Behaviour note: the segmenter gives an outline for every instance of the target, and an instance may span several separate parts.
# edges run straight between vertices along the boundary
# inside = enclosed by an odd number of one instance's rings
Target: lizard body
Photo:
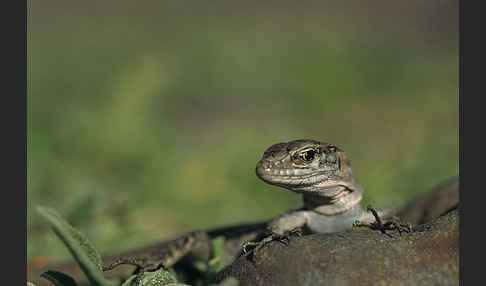
[[[363,195],[363,190],[355,181],[350,161],[342,150],[331,144],[308,139],[302,139],[283,143],[278,143],[271,146],[265,151],[262,158],[256,166],[256,173],[259,178],[267,183],[281,187],[299,193],[303,195],[303,208],[285,213],[268,223],[268,228],[273,234],[282,235],[294,229],[304,227],[312,233],[330,233],[342,231],[352,228],[354,222],[371,223],[375,221],[375,217],[361,207],[360,203]],[[379,216],[387,216],[390,212],[380,211]]]

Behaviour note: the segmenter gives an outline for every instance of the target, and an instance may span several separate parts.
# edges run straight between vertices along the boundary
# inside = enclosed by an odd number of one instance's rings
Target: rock
[[[280,242],[274,241],[268,244],[256,253],[250,253],[240,257],[233,263],[218,273],[216,280],[220,281],[231,276],[237,278],[240,282],[239,286],[250,285],[406,285],[459,285],[459,214],[457,209],[427,223],[415,227],[413,232],[400,235],[397,233],[391,238],[378,231],[356,230],[332,234],[317,234],[299,237],[291,237],[287,246]]]

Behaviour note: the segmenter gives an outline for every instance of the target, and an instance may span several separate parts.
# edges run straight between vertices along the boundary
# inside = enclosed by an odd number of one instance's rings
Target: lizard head
[[[336,146],[328,143],[307,139],[301,139],[288,142],[275,144],[269,147],[264,153],[262,158],[258,163],[256,167],[256,173],[259,178],[270,184],[278,186],[297,192],[307,194],[313,194],[325,196],[334,196],[338,190],[345,188],[351,191],[359,188],[355,183],[350,162],[344,152]]]

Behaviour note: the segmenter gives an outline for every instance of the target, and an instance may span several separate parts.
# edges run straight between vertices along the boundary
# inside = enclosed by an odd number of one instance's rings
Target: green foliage
[[[176,279],[171,273],[165,270],[161,269],[156,271],[150,272],[145,272],[141,274],[142,276],[140,282],[140,286],[160,286],[164,285],[169,286],[167,285],[182,286],[190,286],[185,284],[177,283]],[[133,275],[125,281],[122,286],[135,286],[136,276],[137,275]]]
[[[212,248],[214,252],[214,256],[208,263],[208,271],[210,275],[214,275],[221,270],[222,270],[223,266],[222,262],[224,253],[225,239],[222,235],[211,240]]]
[[[225,239],[222,235],[211,240],[212,247],[214,256],[211,260],[206,263],[198,261],[195,262],[194,265],[201,273],[204,273],[205,281],[212,281],[213,279],[220,270],[222,270],[223,266],[222,262],[224,253],[224,249]]]
[[[50,270],[41,274],[41,278],[42,277],[48,280],[56,286],[75,286],[77,285],[74,279],[68,275],[58,271]]]
[[[98,285],[102,286],[115,285],[103,277],[102,270],[102,261],[98,252],[88,239],[79,231],[73,227],[67,222],[54,210],[50,208],[39,206],[37,209],[39,213],[47,220],[56,234],[66,246],[89,280],[94,285]],[[47,272],[42,276],[47,279],[56,281],[62,285],[66,286],[73,282],[68,276],[58,272]],[[69,284],[62,284],[65,282]]]

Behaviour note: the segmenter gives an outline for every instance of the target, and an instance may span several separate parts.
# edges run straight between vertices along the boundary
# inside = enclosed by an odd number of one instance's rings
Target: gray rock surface
[[[291,237],[288,246],[274,240],[256,253],[250,253],[241,257],[218,274],[218,281],[230,276],[237,278],[241,285],[335,285],[459,285],[459,210],[457,209],[427,223],[417,226],[412,233],[396,234],[391,238],[378,231],[362,230],[355,230],[334,234],[317,234],[300,237]]]

